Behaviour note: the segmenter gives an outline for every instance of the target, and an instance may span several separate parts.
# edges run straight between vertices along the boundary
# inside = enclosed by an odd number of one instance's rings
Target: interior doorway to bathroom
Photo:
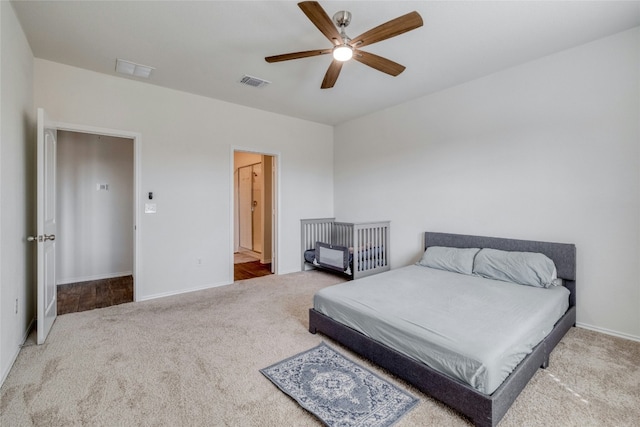
[[[276,178],[275,157],[267,154],[239,151],[234,151],[234,280],[240,280],[272,274],[274,270],[275,253],[274,246],[275,212],[275,186]]]

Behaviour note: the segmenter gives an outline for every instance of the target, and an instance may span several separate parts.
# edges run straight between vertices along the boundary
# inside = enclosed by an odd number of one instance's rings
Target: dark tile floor
[[[271,271],[271,264],[261,264],[260,261],[255,261],[251,262],[234,264],[234,280],[243,280],[258,277],[264,276],[272,274]]]
[[[57,286],[57,313],[58,315],[101,308],[133,301],[133,276],[125,276],[121,277],[67,284]]]

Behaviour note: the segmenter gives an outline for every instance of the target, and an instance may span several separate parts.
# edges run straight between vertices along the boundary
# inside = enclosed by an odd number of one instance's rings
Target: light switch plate
[[[157,207],[155,203],[145,203],[145,213],[154,214],[157,212]]]

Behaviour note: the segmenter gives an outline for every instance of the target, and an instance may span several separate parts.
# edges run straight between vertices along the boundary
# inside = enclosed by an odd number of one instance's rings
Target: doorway
[[[241,151],[234,151],[234,171],[233,176],[234,192],[234,281],[263,276],[275,273],[275,241],[274,237],[275,221],[275,157],[269,154]]]
[[[134,301],[134,192],[135,186],[134,163],[134,140],[130,138],[64,130],[58,130],[56,201],[58,228],[56,267],[57,307],[58,315],[115,305]]]

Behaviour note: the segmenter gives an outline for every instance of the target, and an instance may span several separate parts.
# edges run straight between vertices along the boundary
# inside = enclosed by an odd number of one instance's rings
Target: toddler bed
[[[479,426],[495,426],[539,367],[547,367],[550,352],[575,322],[575,245],[425,232],[425,252],[419,264],[394,270],[381,275],[323,289],[314,296],[314,307],[310,311],[309,329],[311,333],[321,332],[364,356],[469,417]]]
[[[389,270],[389,221],[365,222],[358,223],[338,222],[333,218],[301,219],[301,245],[302,259],[301,267],[303,271],[314,268],[325,269],[342,274],[351,279],[357,279]]]

